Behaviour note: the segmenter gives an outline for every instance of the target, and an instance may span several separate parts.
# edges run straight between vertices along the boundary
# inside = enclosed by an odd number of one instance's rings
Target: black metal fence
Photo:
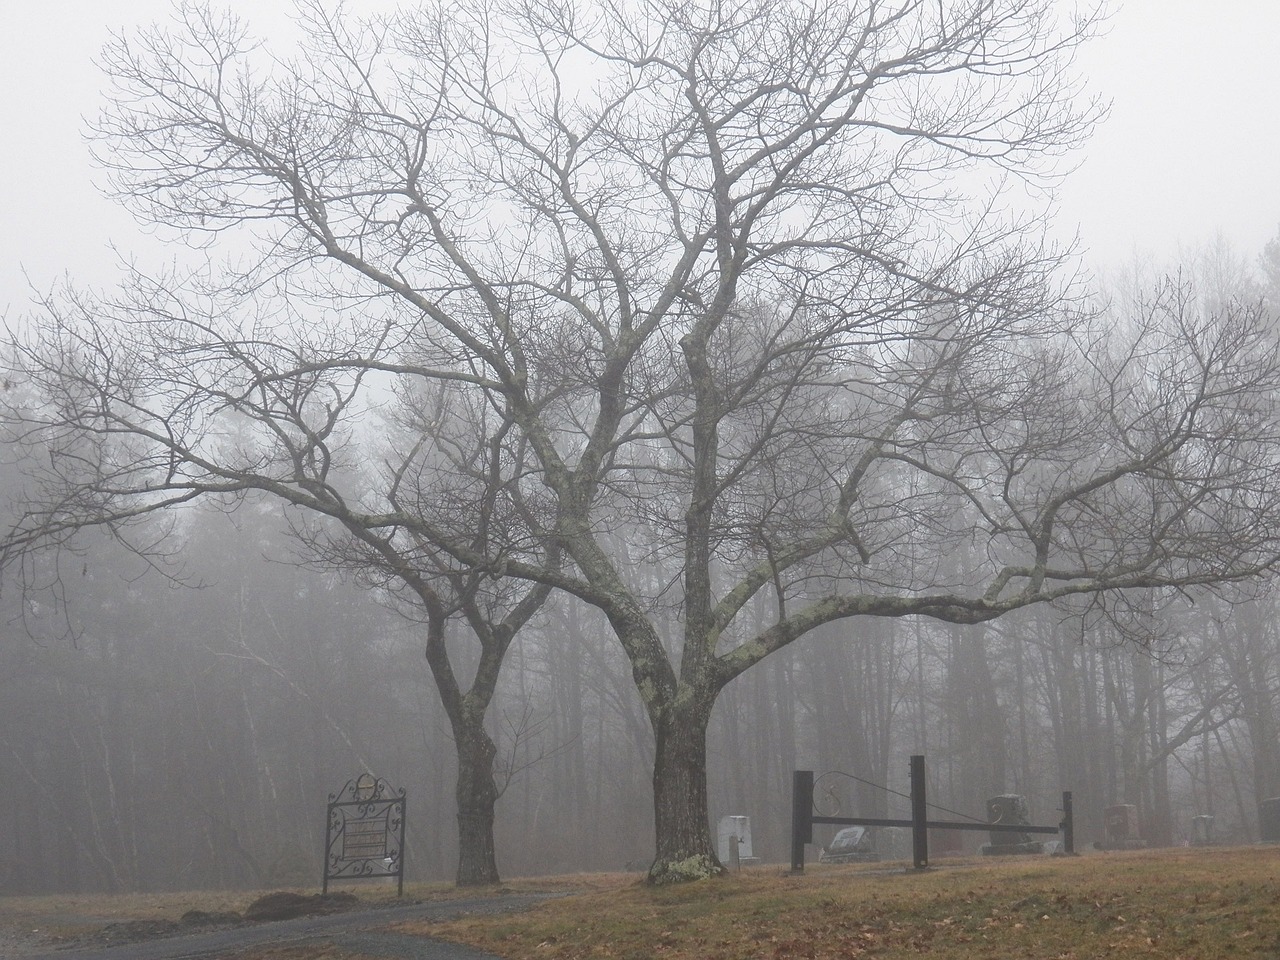
[[[1031,834],[1062,834],[1063,853],[1074,854],[1074,834],[1071,791],[1062,793],[1062,821],[1056,826],[990,823],[975,820],[963,821],[930,820],[927,815],[928,805],[926,795],[924,755],[913,755],[910,759],[910,819],[826,816],[815,813],[813,771],[793,771],[792,836],[792,871],[798,873],[804,870],[805,844],[813,842],[813,825],[818,824],[851,825],[907,828],[911,829],[914,867],[921,870],[928,866],[928,829],[969,830]]]

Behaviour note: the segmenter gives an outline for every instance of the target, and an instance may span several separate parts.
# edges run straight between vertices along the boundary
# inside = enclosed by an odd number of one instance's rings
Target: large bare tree
[[[105,60],[118,85],[97,141],[120,195],[143,219],[231,251],[232,265],[186,276],[137,279],[120,297],[50,303],[39,332],[14,344],[43,405],[20,410],[32,436],[54,449],[48,495],[12,543],[212,494],[259,489],[329,518],[365,549],[431,556],[434,570],[563,590],[602,610],[626,653],[654,735],[655,882],[706,875],[718,869],[708,827],[704,739],[714,703],[730,680],[823,623],[873,615],[981,623],[1023,606],[1081,594],[1214,584],[1259,575],[1276,558],[1273,405],[1277,360],[1257,310],[1231,303],[1208,311],[1174,284],[1121,317],[1085,311],[1065,254],[1042,241],[1046,192],[1101,111],[1076,90],[1071,57],[1096,20],[1045,0],[863,1],[850,3],[584,0],[554,4],[423,4],[404,14],[361,23],[306,2],[298,58],[268,60],[236,20],[184,6],[174,29],[119,40]],[[433,430],[389,433],[374,457],[366,430],[397,385],[408,395],[449,397]],[[454,450],[470,429],[493,469],[471,476]]]

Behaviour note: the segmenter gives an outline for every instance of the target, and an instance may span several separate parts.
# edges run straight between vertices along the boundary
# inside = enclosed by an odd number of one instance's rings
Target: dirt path
[[[0,957],[10,960],[213,960],[253,948],[303,945],[309,942],[329,942],[349,951],[390,960],[495,960],[492,955],[466,947],[388,931],[389,925],[406,920],[445,920],[468,914],[520,911],[558,894],[515,894],[471,899],[418,903],[406,906],[379,907],[324,916],[303,918],[109,946],[73,945],[51,950],[48,945],[14,938],[0,939]]]

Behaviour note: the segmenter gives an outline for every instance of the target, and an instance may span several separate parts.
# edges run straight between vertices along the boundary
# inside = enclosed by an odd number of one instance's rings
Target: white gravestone
[[[728,866],[731,855],[731,847],[730,838],[734,836],[738,837],[738,855],[740,860],[753,859],[751,836],[750,817],[737,815],[723,816],[719,822],[717,850],[720,861]]]

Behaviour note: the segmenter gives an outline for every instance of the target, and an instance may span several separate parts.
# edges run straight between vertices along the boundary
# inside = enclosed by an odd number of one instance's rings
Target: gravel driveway
[[[391,960],[497,960],[492,955],[468,947],[387,931],[388,925],[405,920],[446,920],[469,914],[520,911],[559,894],[518,894],[375,908],[218,930],[209,932],[109,946],[74,945],[50,951],[47,945],[0,939],[0,958],[21,960],[211,960],[251,948],[300,945],[311,941],[332,943],[346,950]]]

